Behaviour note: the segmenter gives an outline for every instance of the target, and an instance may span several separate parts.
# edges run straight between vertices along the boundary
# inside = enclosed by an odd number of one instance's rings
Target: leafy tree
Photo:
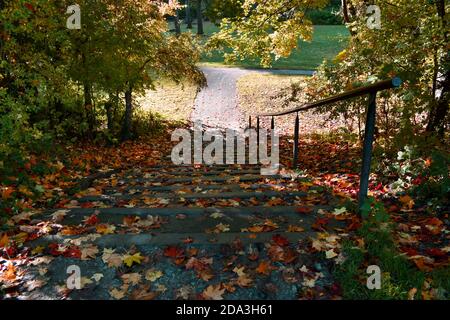
[[[131,120],[133,112],[133,92],[140,93],[145,89],[154,88],[154,83],[159,77],[164,77],[179,81],[183,79],[188,79],[200,83],[204,82],[204,77],[195,64],[199,59],[199,55],[194,44],[193,40],[189,34],[173,36],[167,34],[168,26],[164,15],[175,15],[180,6],[177,2],[166,3],[159,1],[149,1],[121,0],[108,5],[108,9],[104,14],[109,24],[106,28],[108,35],[98,45],[107,48],[101,56],[100,84],[105,91],[111,94],[118,91],[124,93],[125,101],[125,112],[121,135],[122,140],[130,139],[131,135]]]
[[[210,4],[207,6],[205,14],[212,22],[219,24],[225,18],[232,18],[237,16],[241,14],[243,10],[242,7],[244,0],[211,0]]]
[[[210,47],[223,48],[229,47],[234,49],[232,53],[227,53],[225,56],[226,60],[230,62],[247,58],[260,59],[261,64],[266,67],[270,65],[273,60],[282,57],[287,57],[293,49],[297,47],[299,38],[305,40],[311,40],[312,32],[312,22],[305,16],[306,9],[317,8],[322,8],[329,2],[326,0],[308,0],[310,1],[298,0],[288,1],[244,0],[242,3],[242,11],[238,13],[235,17],[224,18],[221,23],[221,31],[213,36],[210,40]]]
[[[450,4],[444,0],[433,1],[423,0],[412,1],[402,0],[373,2],[354,0],[342,0],[343,18],[352,35],[349,47],[338,55],[333,63],[326,63],[320,69],[317,76],[311,80],[309,88],[309,99],[313,100],[349,89],[362,83],[399,75],[405,82],[400,90],[383,93],[386,121],[391,129],[387,135],[403,130],[397,137],[402,138],[412,137],[414,127],[427,128],[427,132],[437,132],[442,135],[448,126],[448,108],[450,96],[449,52],[448,47],[449,40],[448,13]],[[283,1],[245,0],[243,4],[243,13],[236,17],[224,19],[221,26],[221,31],[211,39],[210,47],[230,47],[234,49],[232,53],[226,54],[226,58],[231,61],[250,57],[259,58],[263,66],[269,66],[274,59],[287,56],[297,47],[299,39],[310,40],[312,25],[304,13],[311,8],[320,8],[326,5],[328,1]],[[334,109],[334,115],[344,114],[348,117],[359,117],[363,112],[361,100],[346,102]],[[378,5],[381,10],[381,29],[368,28],[366,8],[370,4]],[[420,120],[424,114],[427,120]]]
[[[449,4],[445,7],[441,1],[432,2],[421,0],[412,2],[399,0],[388,4],[382,1],[375,2],[381,8],[381,29],[368,29],[365,6],[356,1],[345,1],[348,7],[344,10],[348,27],[352,33],[349,47],[338,56],[332,65],[324,66],[322,71],[312,82],[313,86],[319,89],[314,92],[325,95],[340,91],[355,85],[352,80],[363,81],[381,79],[397,75],[403,79],[405,83],[400,90],[383,93],[384,100],[383,108],[386,114],[385,127],[388,136],[401,129],[401,134],[396,137],[406,140],[412,137],[414,127],[421,129],[426,128],[428,132],[443,133],[448,125],[448,109],[450,94],[448,35],[448,16]],[[351,105],[341,106],[341,110],[346,109],[349,114],[361,114],[360,102]],[[326,81],[332,85],[325,86]]]

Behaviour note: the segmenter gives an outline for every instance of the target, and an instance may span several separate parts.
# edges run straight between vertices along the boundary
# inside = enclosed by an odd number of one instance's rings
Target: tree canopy
[[[342,15],[352,35],[348,48],[339,54],[334,61],[327,61],[310,83],[310,98],[315,99],[351,88],[361,83],[398,75],[406,82],[401,90],[389,94],[387,102],[392,111],[393,118],[398,120],[398,126],[405,130],[411,130],[411,125],[418,122],[430,132],[438,132],[442,134],[448,125],[448,109],[450,94],[448,13],[450,4],[444,0],[431,2],[426,0],[412,1],[401,0],[391,1],[375,1],[372,5],[376,5],[380,8],[381,28],[372,28],[367,24],[371,16],[367,13],[368,3],[359,1],[342,1]],[[306,10],[313,8],[321,8],[327,5],[328,1],[314,0],[282,1],[245,0],[242,4],[243,10],[235,17],[223,19],[220,32],[212,37],[209,44],[215,48],[231,47],[233,52],[224,54],[229,62],[250,57],[259,58],[262,66],[269,66],[275,59],[288,56],[298,45],[298,38],[307,41],[311,39],[312,23],[305,14]],[[347,116],[358,115],[361,111],[356,104],[342,106],[339,110],[347,112]],[[425,119],[419,119],[421,115],[425,115]]]

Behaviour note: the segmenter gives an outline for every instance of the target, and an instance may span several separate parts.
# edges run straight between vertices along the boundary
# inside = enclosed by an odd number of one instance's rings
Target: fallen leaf
[[[2,247],[6,247],[9,243],[9,238],[5,232],[0,239],[0,248]]]
[[[30,280],[25,282],[24,286],[27,290],[29,292],[34,290],[38,288],[40,288],[46,284],[46,282],[42,280]]]
[[[150,291],[150,286],[148,285],[142,285],[138,288],[137,288],[131,292],[129,296],[130,300],[152,300],[158,296],[160,292],[156,292]]]
[[[127,294],[128,286],[124,287],[126,288],[122,287],[121,290],[117,289],[118,288],[114,288],[108,292],[110,293],[110,294],[114,299],[119,300],[125,297],[126,292]]]
[[[209,286],[203,291],[202,296],[207,300],[223,300],[222,294],[223,295],[225,291],[225,288],[222,288],[222,285],[220,284],[216,285],[211,285]]]
[[[163,274],[162,272],[158,270],[151,269],[147,271],[145,275],[145,279],[149,281],[153,282],[155,281],[163,276]]]
[[[235,273],[239,276],[237,277],[245,276],[245,271],[244,273],[245,267],[246,266],[243,266],[239,268],[237,267],[234,268],[233,271]]]
[[[52,221],[57,222],[58,222],[62,221],[68,212],[70,212],[70,210],[57,210],[51,215],[52,219]]]
[[[116,251],[112,249],[105,248],[103,251],[103,253],[102,258],[103,262],[108,264],[108,267],[118,267],[122,265],[123,261],[123,260],[122,256],[114,252]]]
[[[100,234],[106,235],[107,234],[114,234],[114,232],[116,228],[114,225],[106,224],[100,224],[96,226],[96,232]]]
[[[137,264],[141,264],[141,263],[144,259],[145,258],[141,256],[141,252],[140,254],[139,252],[132,255],[127,254],[123,256],[123,261],[126,266],[131,267],[134,263]]]
[[[272,239],[273,241],[280,246],[288,246],[289,244],[289,240],[284,237],[278,234],[277,234],[272,237]]]
[[[142,277],[139,273],[130,273],[128,274],[123,274],[121,277],[124,283],[127,284],[136,285],[141,281]]]
[[[287,231],[288,232],[293,233],[304,232],[305,230],[304,228],[297,226],[293,225],[289,225]]]
[[[415,204],[413,199],[410,196],[406,195],[400,197],[399,200],[402,204],[403,207],[408,209],[411,210]]]
[[[325,252],[326,256],[327,259],[331,259],[337,256],[337,254],[332,250],[334,249],[331,249]]]
[[[90,245],[80,249],[81,253],[81,260],[83,260],[94,259],[96,255],[99,251],[96,245]]]
[[[96,281],[97,282],[99,282],[104,276],[104,275],[100,273],[96,273],[90,278]]]
[[[270,264],[270,262],[266,261],[261,261],[258,267],[257,266],[256,272],[260,274],[269,275],[272,270]]]

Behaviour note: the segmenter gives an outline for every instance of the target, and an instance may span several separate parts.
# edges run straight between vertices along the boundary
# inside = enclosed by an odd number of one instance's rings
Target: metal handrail
[[[389,80],[382,81],[369,85],[354,89],[313,103],[302,105],[302,106],[280,112],[263,114],[258,115],[258,117],[267,116],[280,116],[302,111],[308,110],[322,106],[350,99],[356,97],[361,96],[375,92],[382,91],[387,89],[396,88],[400,86],[402,82],[401,78],[396,77]]]
[[[298,148],[299,138],[299,112],[305,111],[338,102],[369,94],[369,102],[366,120],[365,133],[363,151],[363,160],[360,179],[359,202],[360,209],[367,198],[372,151],[374,136],[376,109],[376,96],[379,91],[401,87],[402,81],[398,76],[391,79],[377,82],[373,84],[361,87],[315,102],[307,104],[291,109],[279,112],[262,114],[256,116],[257,120],[257,139],[259,147],[259,139],[260,117],[272,117],[271,122],[271,129],[275,130],[275,124],[274,117],[297,113],[295,121],[294,138],[294,146],[293,167],[297,167],[299,150]],[[252,119],[250,115],[249,120],[249,128],[252,128]]]

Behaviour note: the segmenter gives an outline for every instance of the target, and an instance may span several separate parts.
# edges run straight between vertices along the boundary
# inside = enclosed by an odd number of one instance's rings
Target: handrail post
[[[275,125],[274,118],[272,115],[271,122],[271,130],[273,131],[275,129]]]
[[[293,168],[297,168],[299,149],[299,145],[298,147],[299,141],[299,116],[298,111],[296,117],[295,122],[294,141]]]
[[[259,133],[260,127],[260,119],[261,118],[257,117],[257,124],[256,128],[257,134],[257,158],[259,162],[259,149],[260,145],[259,147],[260,139],[260,131]]]
[[[251,129],[252,125],[252,118],[253,117],[249,116],[249,124],[248,128]]]
[[[376,101],[377,91],[375,91],[370,93],[369,98],[369,102],[366,120],[363,153],[362,166],[360,180],[359,199],[359,209],[361,210],[362,207],[367,198],[368,192],[370,170],[371,164],[373,143],[374,139],[375,122],[376,118]]]

